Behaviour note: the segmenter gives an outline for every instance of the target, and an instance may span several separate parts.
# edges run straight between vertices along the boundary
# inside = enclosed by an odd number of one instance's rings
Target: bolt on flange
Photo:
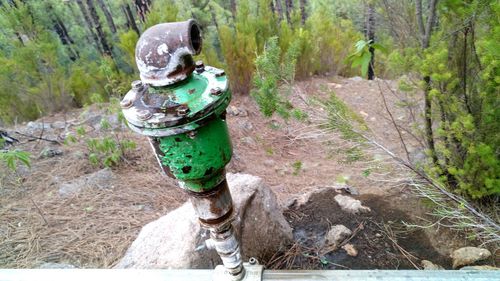
[[[216,87],[217,88],[214,88],[210,90],[210,94],[216,96],[220,96],[222,94],[222,90],[220,88]]]
[[[137,112],[137,116],[140,120],[144,121],[149,120],[152,116],[153,114],[148,110],[141,110]]]
[[[124,100],[120,101],[120,104],[121,108],[126,109],[126,108],[130,108],[133,104],[132,100],[128,99],[122,99]]]
[[[181,117],[186,116],[189,112],[190,111],[188,106],[184,105],[181,105],[177,107],[176,110],[177,115]]]
[[[144,85],[141,80],[136,80],[132,82],[131,85],[133,89],[139,91],[144,89]]]

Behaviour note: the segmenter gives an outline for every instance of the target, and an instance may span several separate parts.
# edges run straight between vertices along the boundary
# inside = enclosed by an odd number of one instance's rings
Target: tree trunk
[[[135,0],[134,2],[137,13],[139,17],[140,21],[144,23],[146,19],[146,16],[150,9],[151,5],[151,0]]]
[[[213,5],[209,5],[209,9],[211,16],[212,22],[216,29],[217,33],[218,36],[219,34],[219,25],[217,21],[216,14],[212,6]]]
[[[373,44],[375,41],[375,12],[374,5],[371,1],[367,5],[366,19],[365,24],[365,35],[366,39],[370,42],[370,45]],[[374,64],[375,52],[374,48],[371,46],[369,47],[369,51],[371,55],[371,57],[370,62],[368,66],[368,80],[373,80],[375,76],[374,69]]]
[[[95,45],[97,49],[102,55],[103,51],[100,44],[99,39],[94,31],[93,23],[92,22],[86,7],[82,0],[76,0],[77,3],[80,9],[84,19]]]
[[[300,0],[300,7],[301,17],[301,21],[302,25],[304,25],[307,19],[306,7],[307,5],[307,0]]]
[[[90,15],[94,25],[102,47],[105,54],[111,57],[113,56],[111,47],[108,42],[106,38],[106,36],[102,28],[102,25],[95,8],[93,0],[86,0],[89,12]]]
[[[135,20],[131,9],[129,4],[124,4],[122,7],[122,9],[125,14],[127,21],[127,26],[128,28],[133,30],[139,35],[140,35],[140,31],[137,25]]]
[[[46,7],[47,7],[48,16],[51,20],[53,24],[54,31],[58,34],[58,36],[60,39],[62,44],[65,45],[69,53],[69,58],[73,61],[75,61],[79,56],[79,55],[78,51],[73,48],[74,41],[69,34],[65,25],[54,11],[52,4],[48,2]]]
[[[431,157],[433,165],[437,166],[439,165],[437,156],[435,148],[434,138],[432,126],[432,101],[430,95],[431,85],[431,81],[430,76],[427,75],[423,77],[424,85],[424,103],[425,135],[426,141],[431,154]],[[416,18],[418,27],[421,34],[421,47],[423,51],[429,47],[431,34],[433,26],[435,22],[436,8],[438,0],[431,0],[429,7],[429,14],[425,28],[423,24],[422,4],[421,0],[416,0],[415,3],[416,7],[415,8]]]
[[[273,15],[275,14],[275,10],[274,1],[272,0],[269,1],[270,9]]]
[[[423,79],[425,83],[424,96],[424,111],[425,127],[425,131],[426,141],[428,146],[431,153],[431,158],[434,165],[438,165],[438,161],[435,149],[435,145],[434,141],[432,125],[432,101],[429,94],[431,89],[431,82],[429,76],[425,76]]]
[[[293,0],[285,0],[285,9],[287,21],[290,25],[291,23],[291,15],[293,11]]]
[[[278,14],[278,17],[280,23],[283,19],[283,12],[281,0],[276,0],[276,10]]]
[[[438,0],[431,0],[429,7],[430,14],[427,20],[426,26],[425,29],[425,34],[422,43],[422,47],[425,49],[429,47],[429,46],[432,30],[434,26],[436,14],[436,9]]]
[[[65,44],[70,54],[69,56],[72,61],[75,61],[78,57],[79,59],[79,52],[73,48],[74,41],[70,36],[68,33],[67,29],[63,22],[61,21],[57,15],[55,15],[55,19],[53,20],[54,24],[54,28],[60,39],[64,46]]]
[[[115,24],[111,13],[104,0],[97,0],[98,3],[105,16],[106,20],[111,31],[114,35],[117,31],[117,29]]]
[[[237,11],[236,0],[230,0],[230,7],[233,20],[234,21],[236,21],[236,15]]]

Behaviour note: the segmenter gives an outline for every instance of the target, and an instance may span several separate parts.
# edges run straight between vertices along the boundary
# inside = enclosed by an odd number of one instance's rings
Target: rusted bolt
[[[185,116],[187,115],[189,111],[189,107],[185,105],[179,105],[181,106],[177,107],[176,111],[178,116]]]
[[[210,94],[213,95],[218,96],[222,94],[222,90],[218,87],[216,88],[214,88],[210,90]]]
[[[141,110],[137,112],[137,116],[139,119],[144,121],[150,119],[152,117],[152,113],[148,110]]]
[[[188,133],[187,131],[187,135],[190,139],[194,139],[196,137],[197,133],[196,131],[189,131]]]
[[[215,72],[215,77],[221,77],[225,75],[225,71],[221,70],[223,71],[220,71],[216,73]]]
[[[128,99],[124,99],[120,102],[120,106],[125,109],[128,108],[130,108],[131,107],[133,103],[132,100]]]
[[[136,80],[131,83],[132,88],[135,90],[139,91],[143,89],[144,87],[144,86],[141,80]]]
[[[195,69],[197,73],[201,73],[205,71],[205,67],[203,61],[199,60],[200,61],[196,61],[195,65]]]

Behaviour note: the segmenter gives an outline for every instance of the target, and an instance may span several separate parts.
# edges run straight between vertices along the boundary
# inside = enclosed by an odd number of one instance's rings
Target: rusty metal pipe
[[[201,225],[210,231],[210,238],[205,241],[206,248],[216,250],[222,260],[223,264],[229,275],[229,280],[239,280],[243,278],[245,272],[244,271],[239,242],[232,223],[234,221],[233,206],[231,195],[227,184],[227,180],[225,179],[210,191],[204,192],[195,192],[187,191],[190,196],[192,204],[198,216]]]
[[[202,48],[202,43],[201,28],[193,19],[182,22],[164,23],[156,25],[148,29],[142,34],[137,43],[135,55],[137,64],[142,82],[156,87],[170,85],[185,79],[194,71],[195,67],[192,56],[200,53]]]

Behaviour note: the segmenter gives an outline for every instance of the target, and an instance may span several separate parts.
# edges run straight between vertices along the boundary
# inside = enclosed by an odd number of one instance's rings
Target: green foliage
[[[421,77],[430,76],[429,98],[434,109],[431,118],[434,128],[435,151],[432,153],[438,157],[437,165],[430,164],[425,168],[428,174],[438,179],[456,193],[476,199],[498,196],[500,192],[500,163],[498,151],[500,147],[500,68],[498,61],[500,54],[498,43],[500,39],[500,28],[497,21],[500,16],[500,4],[489,0],[487,5],[482,1],[462,1],[442,1],[440,8],[440,23],[433,35],[429,48],[425,49],[410,47],[393,51],[389,56],[388,62],[393,71],[402,74],[417,75]],[[400,85],[401,90],[411,95],[426,87],[425,83],[407,83],[408,79],[404,79]],[[419,42],[406,42],[411,46],[417,46]]]
[[[340,99],[332,92],[331,92],[328,100],[324,101],[315,101],[327,111],[328,115],[328,123],[327,128],[334,130],[339,131],[343,139],[359,142],[363,142],[363,139],[359,133],[367,129],[367,127],[362,117],[358,115],[353,111]]]
[[[276,33],[273,22],[274,17],[269,10],[269,0],[259,0],[256,7],[252,12],[251,1],[243,0],[238,2],[237,16],[234,25],[234,29],[227,26],[221,26],[219,32],[220,41],[228,75],[230,82],[231,88],[234,93],[247,94],[251,91],[252,76],[254,69],[254,61],[257,53],[261,52],[266,41],[271,35]]]
[[[347,57],[347,60],[351,62],[351,68],[361,67],[361,73],[362,77],[367,77],[368,70],[370,62],[372,58],[372,53],[371,55],[370,49],[381,51],[385,53],[386,49],[382,45],[375,43],[371,40],[366,41],[364,40],[360,40],[355,44],[356,50],[354,53]]]
[[[119,164],[126,152],[134,150],[136,147],[136,143],[132,141],[128,140],[117,140],[113,138],[108,136],[109,137],[95,138],[91,138],[86,141],[87,146],[89,153],[88,158],[91,164],[95,166],[99,166],[110,167]]]
[[[293,175],[298,175],[301,170],[303,165],[301,161],[294,161],[296,162],[292,163],[293,171]]]
[[[268,117],[272,116],[275,111],[284,118],[288,118],[290,114],[291,104],[287,101],[285,96],[282,96],[279,90],[280,82],[283,82],[290,86],[294,79],[296,58],[298,54],[296,47],[292,44],[284,57],[284,61],[281,63],[281,50],[279,46],[277,37],[271,37],[268,41],[262,54],[256,58],[255,64],[256,66],[256,72],[253,80],[255,88],[252,94],[260,108],[261,112]],[[288,91],[292,88],[288,87]]]
[[[20,163],[28,167],[32,167],[31,166],[30,154],[27,152],[19,150],[14,150],[10,151],[0,151],[0,162],[1,162],[7,166],[11,171],[15,171],[17,169],[18,163]]]
[[[346,19],[337,18],[333,15],[328,13],[326,9],[319,8],[314,10],[306,23],[304,31],[298,36],[303,38],[303,51],[298,61],[298,77],[305,77],[314,74],[318,74],[328,72],[339,75],[350,75],[350,68],[344,63],[347,56],[354,51],[352,49],[353,44],[362,38],[362,34],[357,31],[351,21]]]

